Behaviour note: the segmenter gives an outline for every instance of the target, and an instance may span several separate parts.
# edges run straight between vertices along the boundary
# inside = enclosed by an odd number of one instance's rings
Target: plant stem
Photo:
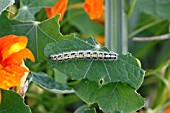
[[[2,93],[0,88],[0,105],[2,101]]]
[[[167,86],[165,84],[161,84],[161,87],[159,88],[157,96],[153,106],[154,110],[154,111],[159,112],[156,110],[159,110],[159,107],[163,106],[165,103],[165,102],[167,99],[169,92]],[[166,69],[166,71],[164,77],[168,82],[170,79],[170,64]]]
[[[106,40],[105,45],[112,51],[114,51],[118,53],[127,53],[127,24],[126,15],[124,11],[124,2],[121,0],[105,0],[106,11],[106,15],[105,30],[105,36]]]
[[[112,51],[118,52],[115,50],[117,50],[117,46],[116,43],[113,43],[117,41],[113,41],[114,39],[115,34],[116,36],[116,32],[115,28],[116,29],[115,23],[116,19],[115,21],[116,18],[114,18],[116,15],[116,9],[113,9],[115,4],[114,3],[115,0],[105,0],[105,6],[106,10],[105,8],[106,14],[105,22],[106,20],[105,25],[105,40],[106,38],[105,44],[108,48],[109,49]]]
[[[163,64],[156,69],[152,70],[149,71],[149,69],[145,75],[145,77],[148,77],[158,73],[165,67],[170,65],[170,60],[169,60],[164,64]]]
[[[147,41],[154,41],[163,40],[170,39],[170,34],[166,34],[157,36],[147,37],[134,37],[133,40],[134,41],[142,42]]]
[[[136,0],[132,0],[131,5],[130,3],[130,7],[127,13],[127,16],[130,17],[134,9],[136,2]]]
[[[68,6],[67,10],[78,9],[83,9],[84,4],[82,3],[78,3]]]
[[[140,28],[136,30],[130,34],[129,35],[128,37],[131,38],[143,31],[158,24],[165,21],[166,20],[157,20],[155,21],[143,26]]]

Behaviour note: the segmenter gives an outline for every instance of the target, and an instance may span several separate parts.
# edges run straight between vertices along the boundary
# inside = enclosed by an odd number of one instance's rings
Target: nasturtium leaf
[[[96,113],[96,109],[94,108],[92,109],[87,109],[83,112],[86,113]]]
[[[31,80],[38,85],[47,90],[54,93],[60,94],[64,94],[73,93],[74,91],[73,89],[65,85],[55,81],[55,80],[51,78],[47,75],[44,73],[37,73],[33,72],[32,75]]]
[[[95,81],[99,83],[99,85],[102,80],[102,85],[112,82],[124,82],[130,84],[133,88],[138,89],[142,83],[144,78],[144,70],[141,69],[138,64],[135,58],[129,54],[125,55],[118,55],[118,60],[114,61],[102,60],[74,60],[59,62],[51,61],[49,58],[49,66],[57,69],[63,73],[69,75],[74,80],[82,79],[86,79],[86,78],[92,81]],[[59,53],[72,51],[87,50],[107,51],[108,51],[107,48],[103,47],[97,43],[95,41],[93,38],[89,38],[88,40],[92,40],[88,43],[87,38],[85,41],[78,38],[72,38],[68,39],[67,39],[59,41],[55,43],[51,43],[46,46],[45,49],[45,53],[48,58],[50,55]],[[92,41],[94,42],[92,45]]]
[[[55,81],[60,82],[58,83],[66,84],[67,82],[68,76],[62,73],[56,69],[54,67],[53,71],[54,69],[54,77]]]
[[[0,16],[2,12],[9,6],[14,4],[16,2],[13,0],[0,0]]]
[[[17,15],[16,15],[15,19],[23,21],[35,20],[35,14],[42,8],[52,7],[58,0],[20,0],[20,7]]]
[[[113,83],[109,83],[105,85],[101,86],[99,85],[95,82],[94,81],[82,80],[77,89],[76,94],[83,100],[87,103],[90,104],[96,103],[98,104],[100,109],[105,112],[110,112],[114,110],[118,111],[122,113],[130,113],[135,111],[139,109],[144,106],[144,99],[138,94],[136,92],[131,86],[126,83],[117,82]]]
[[[90,19],[89,17],[84,10],[83,7],[82,8],[72,9],[68,10],[68,12],[66,18],[70,24],[74,26],[79,29],[81,33],[87,35],[102,35],[104,32],[104,25],[99,24],[91,20]],[[84,3],[84,0],[70,0],[69,4],[71,7],[71,5]],[[83,23],[82,21],[83,19]]]
[[[135,10],[138,10],[150,15],[159,17],[163,18],[168,19],[170,20],[170,14],[169,16],[170,12],[170,1],[168,0],[137,0],[137,1],[136,5]]]
[[[36,59],[36,61],[42,61],[46,58],[44,55],[44,47],[47,45],[45,44],[51,43],[64,38],[74,37],[73,35],[69,35],[63,36],[60,32],[59,24],[58,21],[59,15],[58,15],[55,17],[42,22],[33,21],[31,22],[22,22],[14,20],[9,20],[4,13],[0,16],[0,37],[7,35],[13,34],[18,35],[22,35],[27,37],[29,41],[28,42],[28,47],[33,53]]]
[[[31,113],[31,111],[27,105],[25,105],[24,100],[20,95],[13,91],[9,90],[1,90],[2,96],[2,101],[0,105],[0,113]]]
[[[81,106],[77,109],[76,110],[74,113],[96,113],[96,109],[94,108],[89,108],[89,106],[88,105],[84,105],[82,106]]]

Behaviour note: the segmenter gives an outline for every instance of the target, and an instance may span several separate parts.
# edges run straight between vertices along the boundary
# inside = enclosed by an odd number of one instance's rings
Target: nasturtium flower
[[[47,15],[48,18],[52,18],[53,17],[57,14],[60,14],[61,16],[59,20],[61,21],[64,16],[65,13],[67,8],[67,3],[68,5],[69,0],[59,0],[53,7],[49,8],[45,8]]]
[[[105,43],[105,37],[103,36],[96,36],[94,37],[96,41],[100,43],[102,45],[106,44]]]
[[[23,59],[27,58],[34,62],[35,60],[33,55],[31,51],[28,49],[26,47],[28,40],[25,36],[21,36],[9,35],[7,36],[3,36],[5,37],[0,38],[0,88],[6,90],[13,87],[18,87],[20,86],[22,77],[26,74],[24,73],[28,73],[29,71],[27,68],[22,65]]]
[[[164,112],[165,113],[170,113],[170,104]]]
[[[104,11],[104,5],[103,7],[104,0],[85,0],[84,5],[84,9],[88,15],[89,15],[91,20],[100,19]]]

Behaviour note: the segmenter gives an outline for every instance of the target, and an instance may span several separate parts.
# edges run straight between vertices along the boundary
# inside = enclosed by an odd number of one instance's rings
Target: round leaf
[[[75,80],[80,79],[84,79],[86,78],[92,81],[96,81],[96,82],[100,83],[101,79],[103,85],[111,82],[125,82],[129,84],[136,89],[138,89],[143,81],[144,77],[144,70],[141,69],[138,64],[135,58],[129,54],[125,55],[120,55],[118,56],[118,60],[114,61],[100,60],[72,60],[65,62],[60,62],[50,61],[49,59],[49,65],[53,68],[55,68],[64,73],[70,76],[71,76],[71,78]],[[109,51],[104,47],[103,47],[97,43],[96,43],[94,39],[90,38],[89,39],[85,41],[78,38],[71,38],[67,40],[62,40],[56,43],[52,43],[47,45],[45,49],[45,53],[48,58],[50,55],[65,52],[71,51],[88,50],[107,51]]]

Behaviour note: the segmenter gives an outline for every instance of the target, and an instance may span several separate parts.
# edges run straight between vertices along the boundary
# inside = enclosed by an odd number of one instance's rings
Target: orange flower
[[[97,19],[101,19],[100,18],[102,15],[104,11],[104,7],[103,6],[104,0],[85,0],[84,7],[84,8],[86,12],[90,17],[91,20]]]
[[[23,67],[21,63],[22,63],[23,59],[28,58],[32,60],[34,62],[35,60],[33,55],[31,51],[28,49],[26,47],[28,40],[25,36],[21,36],[9,35],[7,36],[3,36],[5,37],[0,38],[0,88],[4,89],[8,89],[12,87],[16,87],[20,86],[21,78],[24,76],[25,72],[29,72],[29,70],[25,67]]]
[[[69,0],[60,0],[51,8],[45,8],[47,15],[48,18],[52,18],[53,17],[57,14],[61,14],[61,16],[59,20],[61,21],[64,16],[65,12],[66,12],[67,6]]]
[[[104,36],[96,36],[94,37],[96,41],[100,43],[102,45],[106,44],[105,43],[105,39]]]
[[[164,112],[165,113],[170,113],[170,104]]]

